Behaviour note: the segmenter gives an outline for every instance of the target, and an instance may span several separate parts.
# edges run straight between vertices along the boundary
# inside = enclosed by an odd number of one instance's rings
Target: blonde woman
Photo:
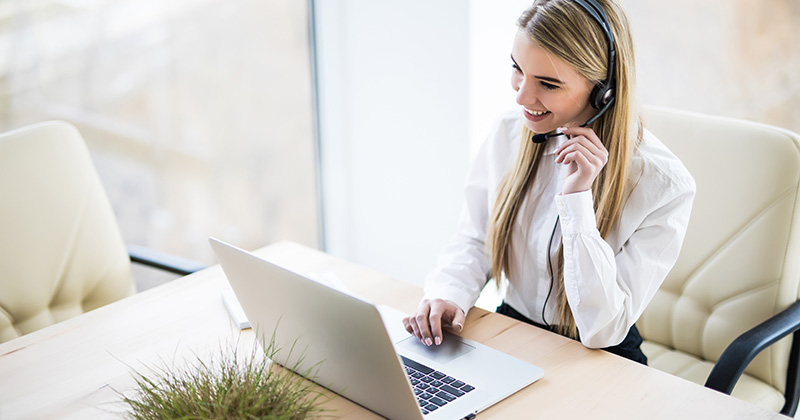
[[[462,331],[468,310],[473,306],[488,279],[507,283],[507,292],[498,312],[576,339],[589,348],[600,348],[645,364],[647,359],[640,350],[641,338],[634,325],[679,256],[696,188],[692,177],[678,159],[642,125],[635,102],[635,71],[632,41],[627,17],[616,0],[538,0],[520,16],[511,52],[511,81],[519,107],[501,116],[472,164],[465,190],[466,201],[457,232],[441,254],[437,268],[426,278],[425,295],[415,314],[403,320],[407,330],[428,346],[441,344],[443,326]]]

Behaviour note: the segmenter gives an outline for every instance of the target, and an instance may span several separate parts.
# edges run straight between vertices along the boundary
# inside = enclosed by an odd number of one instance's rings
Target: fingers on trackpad
[[[464,342],[457,336],[445,332],[442,344],[435,346],[425,346],[415,337],[409,337],[397,343],[395,345],[427,358],[443,364],[449,362],[474,350],[476,348]]]

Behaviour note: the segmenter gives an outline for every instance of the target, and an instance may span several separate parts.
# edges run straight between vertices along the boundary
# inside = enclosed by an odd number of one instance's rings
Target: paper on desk
[[[241,329],[246,329],[251,327],[249,322],[241,306],[232,289],[229,287],[222,290],[222,299],[234,323]]]
[[[236,325],[241,329],[252,328],[232,288],[228,287],[222,290],[222,299],[231,317]],[[304,275],[306,277],[319,283],[355,297],[364,300],[360,296],[356,295],[348,290],[337,274],[333,272],[311,272]]]

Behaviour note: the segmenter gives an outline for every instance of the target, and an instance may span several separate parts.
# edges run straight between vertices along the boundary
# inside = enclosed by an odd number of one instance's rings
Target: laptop
[[[275,347],[280,349],[274,361],[301,374],[312,370],[312,380],[338,394],[389,419],[398,420],[442,419],[472,419],[478,413],[542,377],[543,372],[541,368],[476,342],[446,332],[442,345],[426,347],[404,330],[402,323],[403,313],[385,306],[378,307],[353,295],[283,268],[246,251],[211,237],[211,245],[233,290],[253,329],[264,339],[274,336]]]

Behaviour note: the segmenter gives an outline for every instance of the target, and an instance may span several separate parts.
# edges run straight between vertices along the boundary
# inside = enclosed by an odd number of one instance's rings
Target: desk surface
[[[221,299],[221,291],[228,285],[218,265],[0,345],[0,419],[37,418],[118,418],[123,407],[116,392],[133,388],[132,370],[219,351],[221,343],[253,344],[254,334],[249,330],[239,332],[230,319]],[[588,350],[579,343],[496,314],[474,308],[470,313],[462,335],[543,367],[546,375],[540,380],[480,414],[477,419],[544,418],[575,419],[631,419],[652,418],[675,419],[777,419],[786,417],[684,380],[601,351]],[[300,273],[335,273],[352,292],[407,312],[415,309],[422,292],[418,287],[393,280],[381,274],[290,242],[283,242],[261,249],[257,253]],[[370,419],[378,416],[343,398],[335,398],[326,403],[336,417]]]

